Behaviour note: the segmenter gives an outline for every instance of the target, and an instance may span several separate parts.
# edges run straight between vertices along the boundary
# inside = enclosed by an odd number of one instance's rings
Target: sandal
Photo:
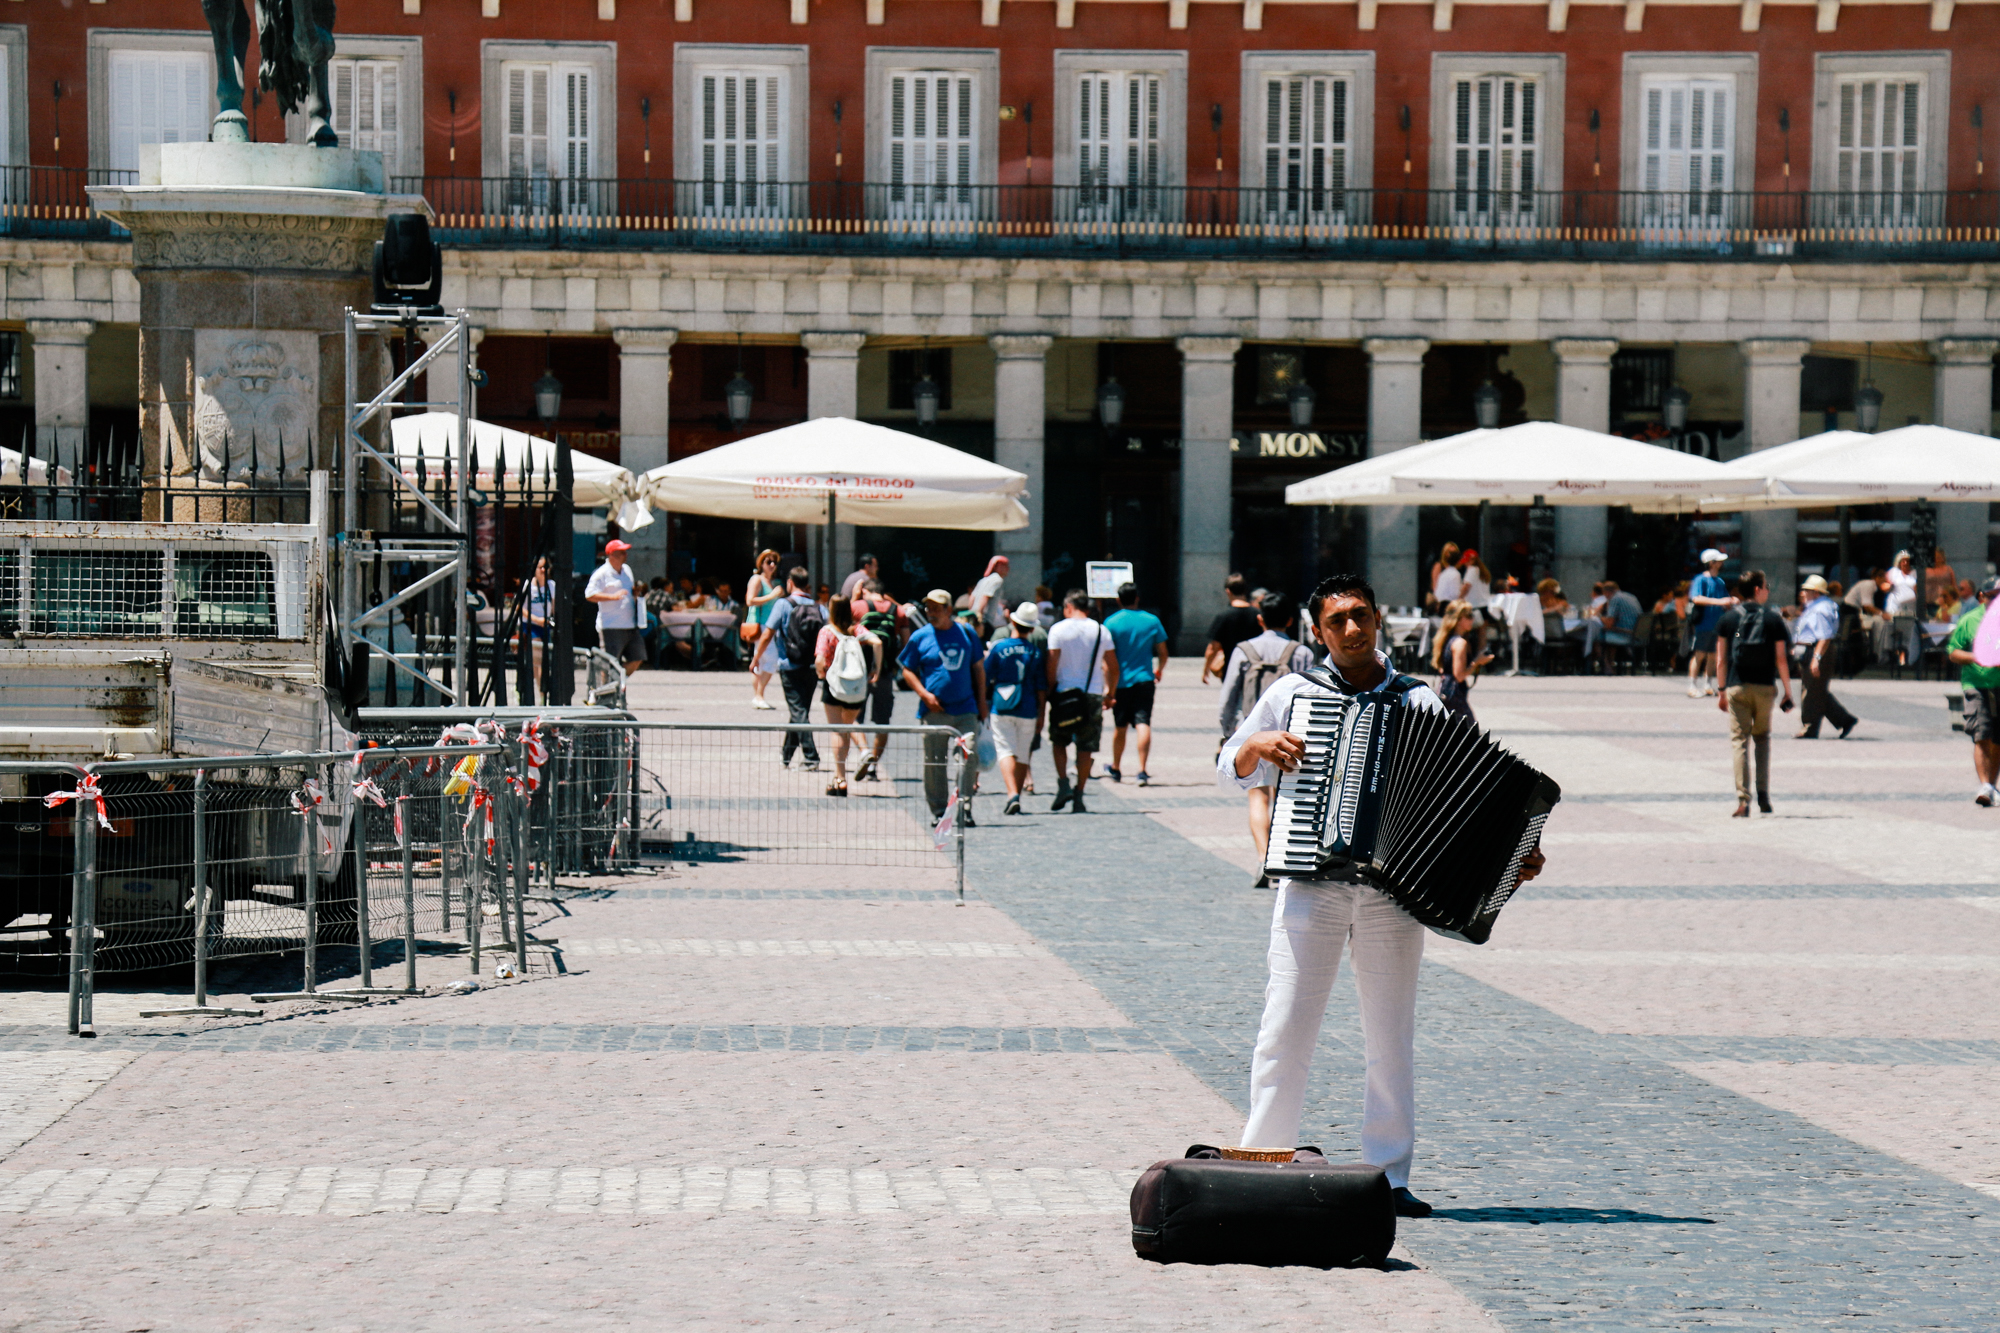
[[[849,796],[846,781],[837,781],[827,786],[825,794],[830,797],[836,796],[841,797]]]

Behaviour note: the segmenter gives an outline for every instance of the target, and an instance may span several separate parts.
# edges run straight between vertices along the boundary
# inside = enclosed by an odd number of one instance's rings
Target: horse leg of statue
[[[316,147],[339,147],[338,136],[331,123],[332,114],[329,81],[329,62],[335,48],[332,29],[335,21],[335,0],[306,0],[310,16],[300,15],[296,32],[302,58],[312,72],[307,104],[303,109],[307,117],[307,142]]]
[[[211,138],[213,142],[248,142],[249,126],[242,108],[244,92],[243,75],[249,35],[249,20],[241,0],[202,0],[202,7],[209,24],[215,51],[217,75],[216,93],[219,110],[212,125]]]

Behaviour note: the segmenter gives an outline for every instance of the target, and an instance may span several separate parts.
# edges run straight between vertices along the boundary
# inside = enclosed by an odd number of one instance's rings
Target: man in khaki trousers
[[[1754,785],[1759,812],[1770,815],[1770,735],[1779,682],[1783,687],[1782,710],[1793,708],[1789,675],[1789,635],[1784,619],[1768,607],[1769,588],[1763,571],[1751,570],[1738,579],[1736,591],[1741,603],[1727,612],[1716,628],[1717,680],[1725,685],[1717,705],[1730,716],[1737,804],[1733,817],[1749,817],[1753,783],[1752,750],[1755,758]]]

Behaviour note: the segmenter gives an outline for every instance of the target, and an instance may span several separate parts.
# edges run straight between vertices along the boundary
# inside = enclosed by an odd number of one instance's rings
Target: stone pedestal
[[[371,303],[373,249],[389,213],[430,212],[421,197],[386,195],[380,153],[274,144],[187,143],[145,149],[138,186],[93,187],[92,204],[133,232],[135,274],[140,284],[140,409],[145,483],[174,501],[148,499],[147,518],[187,521],[248,517],[245,506],[205,504],[214,491],[237,496],[273,485],[300,492],[297,521],[304,521],[306,472],[335,466],[343,427],[345,375],[343,311]],[[360,384],[369,395],[383,382],[385,363],[379,339],[362,344]],[[277,506],[259,505],[258,518],[278,518]]]

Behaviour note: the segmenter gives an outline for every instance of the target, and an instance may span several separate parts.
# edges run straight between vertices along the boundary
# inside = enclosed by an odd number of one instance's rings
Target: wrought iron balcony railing
[[[1456,258],[1755,261],[2000,260],[2000,192],[1718,192],[1403,190],[1125,186],[1005,186],[432,176],[395,178],[391,190],[425,195],[438,214],[443,243],[464,248],[548,248],[1051,257]],[[90,208],[89,185],[133,182],[135,173],[43,167],[0,168],[0,236],[67,239],[121,239],[125,231]]]
[[[438,212],[444,244],[463,247],[696,250],[1087,257],[1215,257],[1803,260],[2000,258],[2000,193],[1509,192],[1489,189],[1387,190],[1184,188],[1109,185],[1011,186],[433,177],[400,179],[395,188],[425,195]]]

